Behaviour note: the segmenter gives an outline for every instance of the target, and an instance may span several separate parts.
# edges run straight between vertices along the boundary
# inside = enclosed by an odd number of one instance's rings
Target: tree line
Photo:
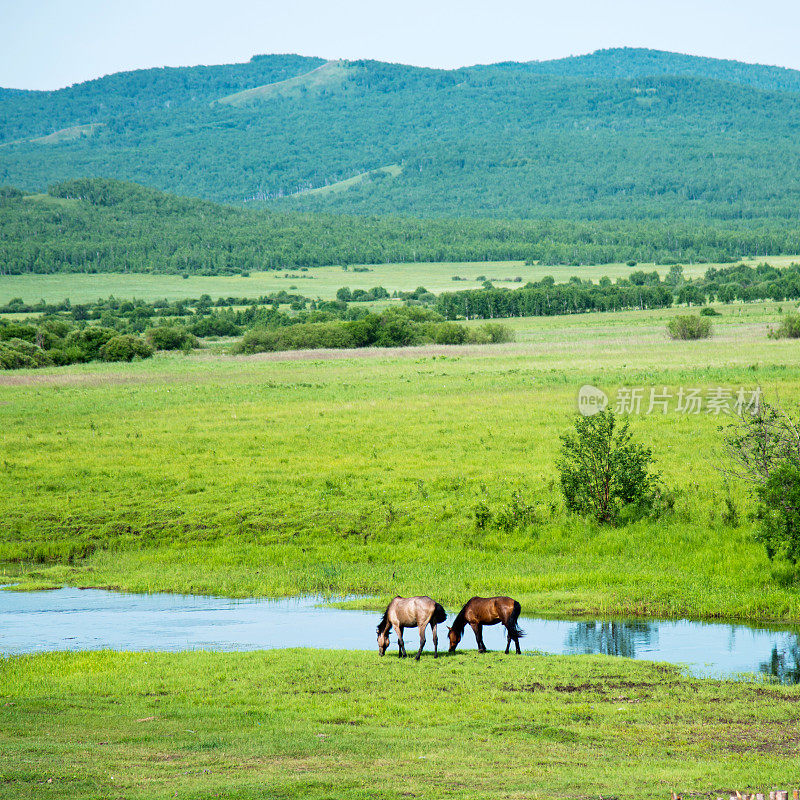
[[[800,252],[800,229],[786,220],[671,221],[619,220],[559,220],[423,219],[407,217],[367,217],[244,209],[174,196],[133,184],[105,179],[81,179],[54,184],[46,195],[30,195],[13,188],[0,189],[0,275],[114,272],[169,273],[191,275],[247,274],[256,270],[393,262],[526,260],[540,264],[589,265],[633,260],[670,264],[681,262],[732,262],[741,257]]]

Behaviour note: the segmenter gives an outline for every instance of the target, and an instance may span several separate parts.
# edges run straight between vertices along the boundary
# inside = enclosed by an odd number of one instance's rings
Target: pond
[[[0,591],[0,653],[5,655],[62,650],[156,650],[171,651],[201,649],[226,651],[299,647],[376,650],[375,630],[380,613],[328,608],[317,598],[294,598],[278,600],[235,599],[167,594],[125,594],[101,590],[65,588],[53,591],[27,592]],[[772,676],[785,683],[800,683],[800,629],[769,629],[730,624],[715,624],[681,621],[582,621],[548,620],[522,617],[519,623],[526,633],[522,650],[559,654],[604,654],[686,665],[694,676],[725,677],[756,673]],[[504,631],[499,625],[483,630],[487,648],[498,650],[505,648]],[[417,630],[408,630],[405,637],[408,650],[418,647]],[[475,649],[474,637],[468,629],[458,649]],[[440,648],[447,650],[446,629],[440,625]],[[396,640],[393,635],[391,653],[396,654]],[[430,634],[425,649],[433,649]]]

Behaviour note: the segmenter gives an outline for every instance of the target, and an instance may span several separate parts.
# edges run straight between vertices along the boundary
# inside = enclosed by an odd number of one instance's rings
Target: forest
[[[542,264],[582,265],[634,261],[666,264],[734,262],[742,257],[800,253],[800,230],[789,220],[662,220],[430,219],[393,216],[355,216],[230,207],[201,200],[178,197],[133,184],[107,179],[82,179],[53,184],[47,194],[31,195],[13,188],[0,189],[0,275],[115,272],[169,273],[191,275],[245,274],[251,271],[313,266],[404,262],[525,260]]]
[[[798,72],[642,50],[615,50],[567,60],[436,70],[370,61],[328,63],[294,56],[263,56],[245,64],[122,73],[54,92],[0,91],[0,183],[40,192],[54,182],[89,176],[124,179],[175,193],[229,203],[249,203],[296,210],[432,217],[612,219],[797,220],[800,112]],[[317,191],[357,176],[365,177],[336,191]],[[246,101],[235,99],[240,91],[254,92]]]

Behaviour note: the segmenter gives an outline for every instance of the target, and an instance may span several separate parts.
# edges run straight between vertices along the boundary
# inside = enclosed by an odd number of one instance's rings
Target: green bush
[[[800,463],[794,458],[785,461],[772,471],[766,481],[756,489],[761,505],[759,512],[761,526],[756,538],[763,543],[770,559],[781,557],[796,565],[800,558]]]
[[[733,474],[748,483],[754,490],[760,502],[757,514],[761,524],[755,536],[765,547],[768,557],[796,564],[800,561],[800,420],[796,412],[788,412],[762,401],[755,413],[745,413],[726,430],[726,445],[734,464]]]
[[[709,320],[693,315],[682,315],[674,317],[670,320],[667,327],[669,335],[672,339],[689,340],[694,340],[711,337],[711,324]]]
[[[706,307],[701,308],[700,312],[699,312],[701,316],[721,316],[721,314],[713,308],[708,306],[704,306]]]
[[[789,312],[783,318],[780,325],[777,330],[769,334],[771,338],[800,338],[800,314],[793,312]]]
[[[632,441],[627,419],[620,427],[612,409],[607,409],[592,416],[576,416],[574,432],[561,436],[561,456],[557,463],[562,490],[568,510],[596,518],[599,522],[610,523],[618,522],[624,509],[626,522],[636,517],[631,506],[642,516],[656,506],[658,484],[656,475],[650,471],[652,450]]]
[[[445,323],[431,324],[430,328],[431,338],[436,344],[457,345],[462,344],[468,340],[468,331],[465,326],[450,322],[443,322]]]
[[[118,335],[117,331],[113,329],[97,326],[88,326],[85,328],[71,331],[66,338],[65,342],[65,346],[69,348],[76,348],[82,352],[84,357],[82,360],[93,360],[99,358],[100,349],[111,339]]]
[[[511,328],[501,323],[493,323],[489,322],[476,327],[469,329],[469,340],[471,343],[484,344],[490,344],[512,342],[515,338],[515,334]]]
[[[109,340],[100,350],[100,356],[103,361],[111,362],[124,361],[131,361],[135,358],[148,358],[152,356],[154,351],[151,345],[144,340],[137,336],[126,334],[117,336]]]
[[[0,342],[0,368],[5,369],[35,368],[52,365],[53,360],[50,355],[37,345],[23,339],[11,339]]]
[[[164,325],[147,330],[145,336],[152,347],[158,350],[176,350],[194,348],[199,346],[198,339],[184,327],[176,325],[172,326]]]

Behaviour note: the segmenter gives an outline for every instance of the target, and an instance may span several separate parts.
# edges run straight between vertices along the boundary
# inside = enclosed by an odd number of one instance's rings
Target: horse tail
[[[509,629],[512,634],[517,637],[521,637],[525,635],[524,631],[520,629],[517,623],[518,616],[521,612],[521,606],[519,602],[515,600],[512,614],[509,620]]]
[[[435,605],[434,613],[433,613],[431,621],[436,624],[444,622],[447,618],[447,614],[445,610],[442,605],[437,602]]]

